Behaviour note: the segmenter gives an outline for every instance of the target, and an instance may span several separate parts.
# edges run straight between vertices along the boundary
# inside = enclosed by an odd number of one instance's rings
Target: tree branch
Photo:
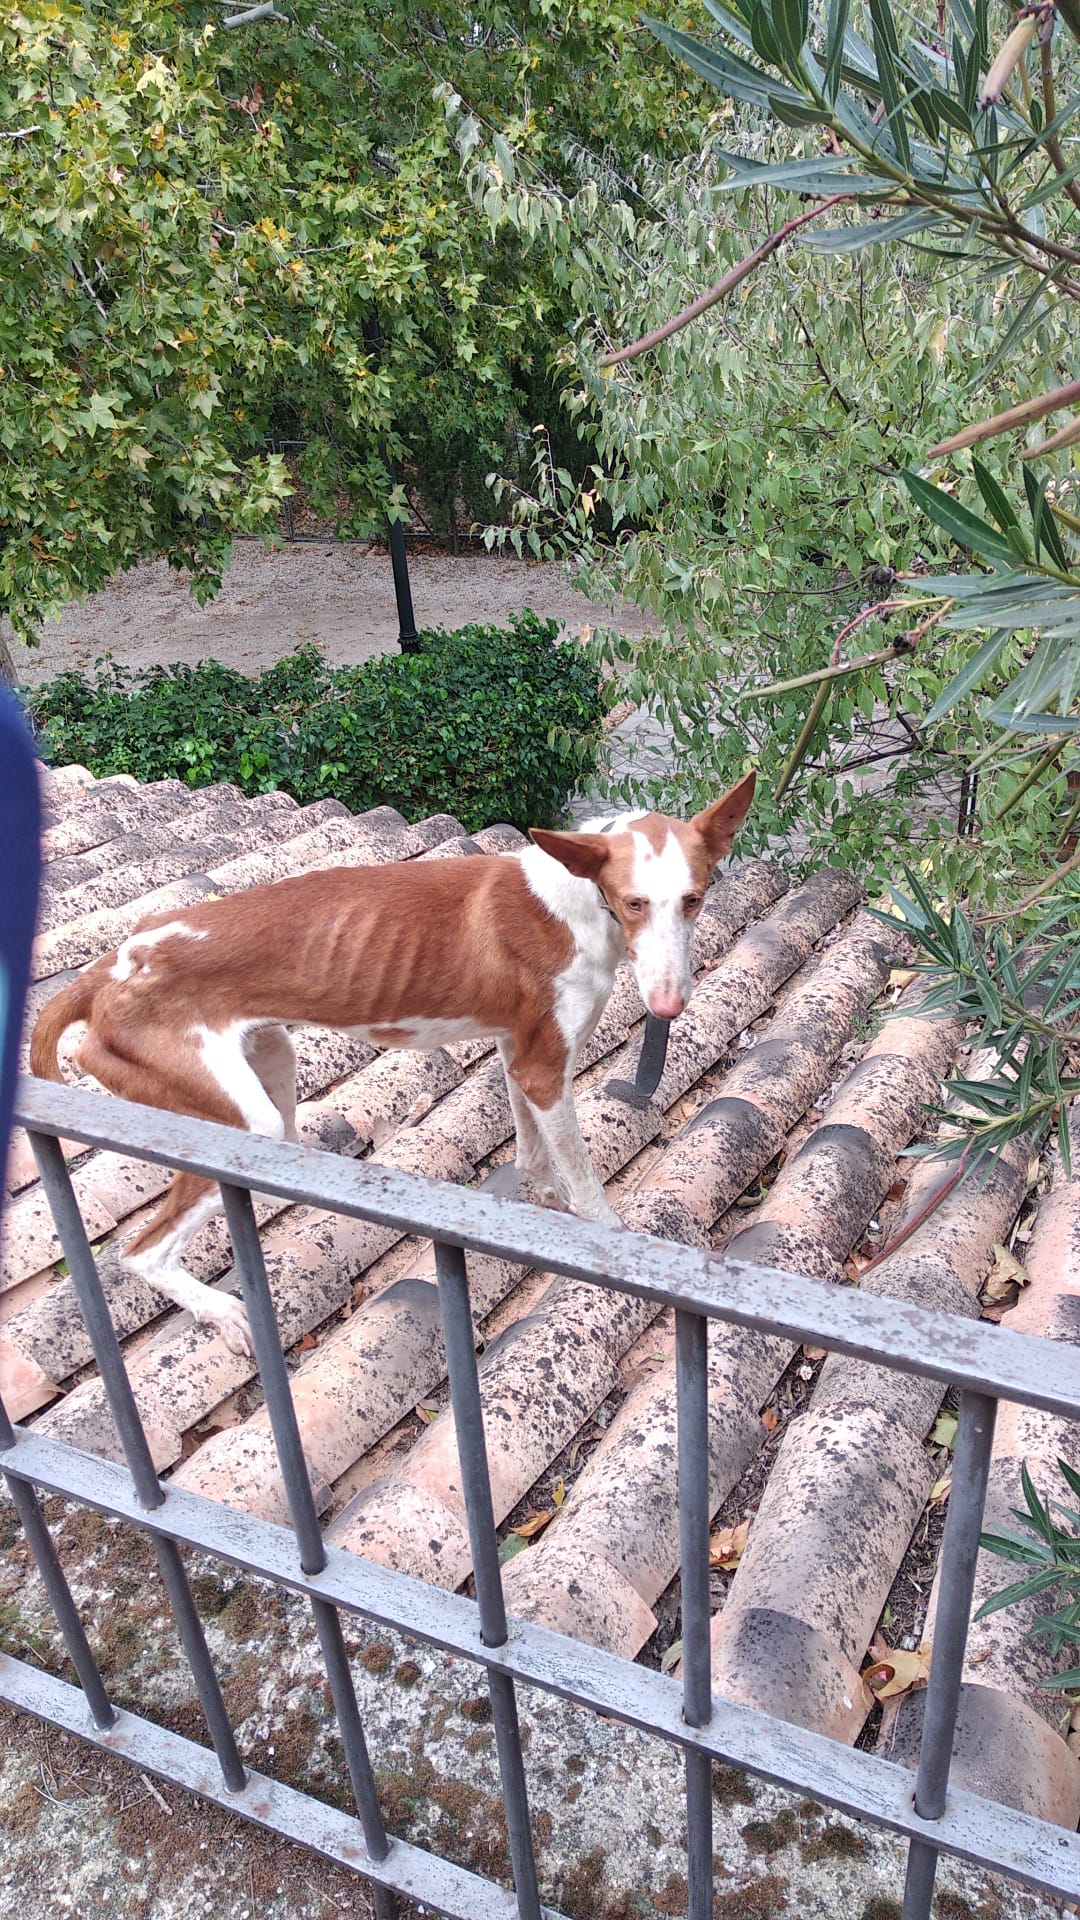
[[[599,362],[601,368],[609,368],[649,351],[688,325],[703,313],[723,299],[782,244],[793,232],[829,209],[854,197],[848,194],[839,194],[830,197],[786,223],[740,261],[712,287],[666,323],[633,343],[604,355]]]

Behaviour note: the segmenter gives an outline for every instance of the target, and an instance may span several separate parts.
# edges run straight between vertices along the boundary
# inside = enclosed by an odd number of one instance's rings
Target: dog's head
[[[625,816],[605,831],[562,832],[532,829],[532,841],[575,876],[594,882],[620,928],[646,1008],[660,1019],[674,1019],[683,1011],[692,989],[689,941],[714,865],[728,853],[753,800],[756,776],[752,771],[710,806],[686,822],[653,813]]]

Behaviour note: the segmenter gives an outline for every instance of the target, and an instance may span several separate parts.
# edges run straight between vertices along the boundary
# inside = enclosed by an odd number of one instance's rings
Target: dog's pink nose
[[[681,1015],[686,1003],[685,998],[677,992],[656,991],[650,997],[648,1003],[649,1010],[655,1017],[665,1020],[672,1020]]]

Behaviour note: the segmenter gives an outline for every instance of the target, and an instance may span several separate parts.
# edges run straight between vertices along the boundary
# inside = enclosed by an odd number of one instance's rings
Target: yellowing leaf
[[[532,1513],[518,1526],[511,1530],[523,1539],[530,1539],[541,1531],[555,1518],[556,1508],[545,1511]]]
[[[871,1662],[862,1672],[862,1678],[878,1700],[891,1699],[926,1686],[930,1672],[932,1653],[931,1645],[925,1644],[916,1650],[892,1649],[876,1637],[869,1649]]]
[[[721,1529],[710,1538],[709,1565],[724,1570],[732,1570],[737,1566],[747,1543],[750,1526],[749,1520],[744,1520],[735,1526]]]
[[[553,1490],[552,1497],[555,1508],[560,1509],[565,1499],[565,1484],[561,1477]]]

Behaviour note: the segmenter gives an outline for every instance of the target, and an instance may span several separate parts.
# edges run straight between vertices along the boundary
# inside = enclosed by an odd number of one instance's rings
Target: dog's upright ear
[[[735,837],[747,814],[753,799],[756,782],[756,772],[752,770],[716,801],[692,818],[688,824],[704,841],[711,866],[730,852]]]
[[[571,832],[535,828],[530,830],[530,839],[545,853],[556,860],[575,876],[596,882],[611,853],[611,842],[604,834]]]

